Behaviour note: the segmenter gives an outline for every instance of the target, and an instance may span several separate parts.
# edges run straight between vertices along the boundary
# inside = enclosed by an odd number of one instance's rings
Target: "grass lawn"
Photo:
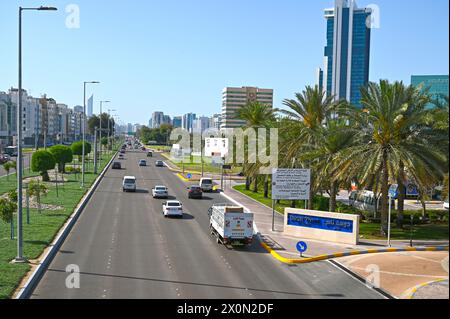
[[[449,226],[448,221],[444,222],[439,222],[428,224],[415,224],[413,227],[413,240],[449,240]],[[360,235],[366,239],[386,239],[380,235],[380,224],[376,223],[360,222]],[[261,192],[255,193],[252,191],[245,190],[245,185],[238,185],[233,187],[236,190],[270,207],[273,204],[271,198],[265,198]],[[397,228],[395,224],[392,224],[391,231],[391,238],[399,240],[408,240],[410,237],[410,228],[408,223],[409,219],[405,217],[405,224],[403,229]],[[315,200],[313,205],[315,210],[327,210],[327,208],[323,208],[327,199],[321,198],[318,196]],[[340,203],[338,205],[342,213],[348,213],[353,214],[357,213],[358,210]],[[276,205],[276,210],[281,213],[284,213],[284,208],[290,207],[292,201],[280,201],[280,203]],[[304,201],[297,201],[297,208],[304,208]],[[409,212],[405,212],[406,215]]]
[[[8,176],[4,176],[0,177],[0,195],[1,195],[12,190],[17,188],[17,177],[16,173],[12,173]],[[25,178],[30,177],[37,176],[40,174],[30,171],[27,167],[24,171],[23,177]]]
[[[163,153],[162,155],[168,159],[172,164],[182,169],[184,164],[185,172],[197,173],[201,173],[201,165],[200,161],[201,161],[200,157],[196,156],[191,156],[190,162],[183,162],[185,163],[178,162],[174,162],[170,160],[170,153]],[[211,164],[212,159],[208,157],[204,157],[204,162],[203,166],[204,172],[209,173],[221,174],[221,166],[215,166]],[[242,171],[241,167],[232,166],[231,173],[238,173]],[[230,170],[226,170],[226,174],[230,174]],[[195,164],[194,160],[199,162]]]
[[[146,147],[159,151],[170,151],[172,147],[171,146],[161,145],[146,145]]]
[[[30,224],[26,224],[26,210],[24,206],[23,216],[24,256],[28,259],[36,259],[51,242],[58,231],[72,213],[81,199],[95,180],[98,175],[93,174],[91,165],[91,171],[88,171],[85,176],[86,187],[84,189],[80,188],[80,175],[64,175],[70,180],[58,186],[58,197],[54,183],[48,183],[49,193],[41,199],[43,203],[61,206],[61,210],[54,211],[44,210],[40,213],[33,209],[30,210]],[[10,264],[10,261],[16,257],[17,241],[10,239],[10,225],[0,221],[0,299],[10,298],[12,294],[21,280],[31,268],[28,264]],[[99,168],[99,173],[105,167],[111,154],[107,157],[105,156]]]

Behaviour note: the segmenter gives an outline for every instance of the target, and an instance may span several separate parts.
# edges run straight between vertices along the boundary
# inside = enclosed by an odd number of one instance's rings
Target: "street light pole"
[[[388,197],[389,201],[389,205],[388,220],[388,247],[391,247],[391,243],[390,239],[391,233],[391,214],[392,200],[392,196],[390,193]]]
[[[18,51],[18,96],[17,119],[17,146],[18,152],[16,173],[17,171],[17,255],[15,259],[15,263],[23,263],[27,261],[23,256],[23,247],[22,224],[22,207],[23,209],[22,201],[23,193],[22,195],[23,185],[22,186],[23,169],[22,136],[23,136],[22,125],[23,118],[22,117],[22,47],[22,11],[26,10],[49,11],[58,10],[53,7],[44,7],[42,6],[37,8],[27,8],[19,7],[19,33],[18,38],[19,44]]]
[[[83,115],[82,128],[83,126],[82,133],[82,176],[81,187],[84,187],[85,183],[84,184],[85,178],[85,147],[86,139],[85,141],[86,135],[86,84],[97,84],[101,82],[95,81],[87,81],[89,82],[84,82],[83,99]]]

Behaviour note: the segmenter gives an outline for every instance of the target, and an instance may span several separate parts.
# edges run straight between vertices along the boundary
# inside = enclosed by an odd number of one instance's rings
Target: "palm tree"
[[[290,109],[280,111],[287,116],[288,121],[287,125],[282,128],[283,139],[281,151],[285,154],[283,164],[294,167],[297,162],[302,166],[311,168],[317,160],[309,157],[306,161],[302,154],[314,151],[321,141],[320,137],[323,126],[332,118],[336,108],[341,103],[335,103],[334,97],[328,96],[317,86],[313,87],[307,86],[305,90],[301,93],[296,93],[296,99],[286,99],[282,103]],[[312,169],[311,174],[311,183],[310,200],[308,203],[309,209],[313,209],[313,197],[317,190],[317,175]]]
[[[273,108],[269,105],[256,101],[248,103],[244,106],[236,111],[235,118],[236,119],[244,120],[246,122],[243,129],[253,128],[252,129],[264,128],[269,129],[275,125],[276,121],[276,117],[275,115],[278,110]],[[254,192],[258,192],[258,180],[259,170],[261,166],[260,162],[254,163],[248,163],[247,160],[244,164],[244,172],[247,177],[246,187],[248,188],[250,183],[249,177],[253,175],[254,183]],[[264,184],[264,196],[268,197],[268,176],[266,174]],[[258,133],[256,130],[256,138]]]
[[[341,156],[340,164],[338,166],[337,177],[342,177],[351,174],[357,175],[361,184],[366,186],[373,182],[374,177],[379,176],[381,187],[381,232],[384,236],[387,230],[388,198],[389,183],[397,179],[401,170],[401,162],[410,176],[418,183],[419,187],[427,185],[432,181],[441,178],[446,156],[433,146],[434,132],[422,125],[423,113],[420,107],[413,107],[409,104],[411,95],[410,88],[406,89],[402,82],[396,82],[392,84],[382,79],[379,84],[375,83],[370,83],[367,88],[361,88],[363,110],[352,107],[348,107],[344,112],[349,116],[348,120],[358,126],[355,145],[348,148]]]
[[[316,188],[325,189],[329,194],[329,212],[336,212],[336,199],[338,190],[345,182],[350,183],[348,177],[344,179],[335,177],[335,173],[338,167],[340,154],[354,143],[356,133],[354,129],[346,123],[345,119],[334,119],[328,121],[324,126],[317,130],[316,143],[315,147],[309,152],[302,155],[306,160],[311,161],[314,159],[316,164],[314,167],[316,174]]]

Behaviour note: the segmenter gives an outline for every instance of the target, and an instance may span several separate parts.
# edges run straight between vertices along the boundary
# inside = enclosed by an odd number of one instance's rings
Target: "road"
[[[379,294],[327,262],[289,266],[276,261],[256,241],[251,247],[232,250],[218,244],[209,236],[207,209],[214,203],[226,201],[217,193],[207,194],[203,200],[187,200],[186,185],[166,168],[156,168],[153,161],[162,158],[157,154],[149,160],[150,166],[138,167],[138,160],[145,157],[144,153],[126,152],[122,170],[109,170],[33,293],[31,298],[139,298],[177,298],[181,299],[202,298],[219,298],[230,299],[253,298],[269,299],[280,298],[383,298]],[[161,205],[164,200],[153,199],[150,192],[152,187],[161,184],[166,185],[172,198],[181,200],[186,214],[183,219],[167,219],[163,217]],[[77,265],[80,270],[80,289],[66,289],[67,265]],[[137,179],[138,191],[134,193],[122,193],[121,181],[124,175],[134,175]]]
[[[32,153],[24,153],[23,156],[24,154],[23,160],[24,158],[24,169],[28,169],[30,164],[30,160],[32,155]],[[2,165],[0,165],[0,177],[5,176],[7,174],[5,170],[4,170]],[[12,160],[15,161],[17,160],[17,157],[13,157]],[[10,174],[15,172],[15,170],[11,170],[10,173]]]

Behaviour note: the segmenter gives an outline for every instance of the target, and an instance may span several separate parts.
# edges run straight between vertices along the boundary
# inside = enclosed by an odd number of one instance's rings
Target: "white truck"
[[[210,234],[216,236],[217,242],[226,245],[236,246],[249,245],[252,243],[253,235],[253,213],[245,212],[243,207],[235,206],[231,206],[227,204],[215,204],[209,208],[208,213],[210,220]]]

